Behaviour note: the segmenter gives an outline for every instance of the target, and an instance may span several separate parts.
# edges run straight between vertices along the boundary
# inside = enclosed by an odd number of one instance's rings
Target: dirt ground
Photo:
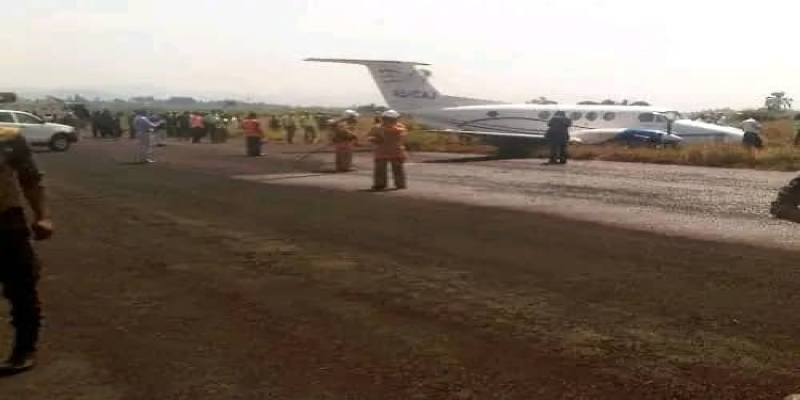
[[[360,192],[246,182],[228,178],[235,174],[298,171],[288,146],[274,146],[268,158],[246,159],[234,145],[171,145],[159,152],[167,162],[133,166],[131,143],[87,140],[65,154],[41,153],[38,158],[47,171],[58,232],[53,241],[38,246],[46,267],[42,283],[47,319],[39,367],[32,372],[0,381],[1,399],[599,399],[777,399],[798,390],[800,347],[798,301],[800,253],[779,250],[669,237],[538,214]],[[304,170],[322,167],[309,161]]]

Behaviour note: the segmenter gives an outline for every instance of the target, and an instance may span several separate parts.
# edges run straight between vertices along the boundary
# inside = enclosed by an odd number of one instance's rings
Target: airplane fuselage
[[[680,114],[664,108],[646,106],[539,104],[512,104],[488,100],[449,96],[438,91],[429,80],[430,72],[416,67],[428,65],[423,63],[402,61],[316,58],[312,58],[307,61],[353,64],[366,66],[388,105],[397,111],[408,114],[434,131],[441,129],[468,135],[491,137],[493,142],[503,143],[503,147],[524,146],[530,141],[543,140],[548,127],[548,122],[556,111],[564,111],[572,121],[571,136],[574,142],[589,144],[600,144],[635,136],[656,143],[678,143],[736,142],[742,140],[743,133],[740,129],[682,119]]]
[[[542,135],[547,131],[549,120],[556,111],[564,111],[573,123],[572,131],[600,130],[595,133],[583,136],[585,144],[601,143],[612,138],[614,129],[627,129],[634,128],[667,131],[668,125],[666,114],[672,113],[679,117],[672,123],[671,132],[682,139],[682,143],[717,142],[738,142],[742,140],[743,133],[740,129],[689,120],[680,118],[680,114],[665,108],[638,106],[570,105],[506,104],[467,106],[413,110],[411,113],[415,119],[424,124],[446,129]],[[610,133],[602,134],[603,130]]]

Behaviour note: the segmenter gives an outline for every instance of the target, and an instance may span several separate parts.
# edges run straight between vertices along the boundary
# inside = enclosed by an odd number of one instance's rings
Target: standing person
[[[337,172],[345,172],[352,171],[353,149],[358,139],[357,131],[358,113],[352,110],[346,110],[340,120],[336,121],[332,121],[329,125],[332,130],[331,142],[333,143],[335,154],[335,168]]]
[[[136,137],[134,122],[136,115],[135,113],[131,113],[127,118],[129,137],[130,140],[134,140]]]
[[[165,116],[153,113],[149,115],[149,120],[158,126],[154,129],[153,134],[152,140],[154,145],[158,147],[162,147],[166,146],[166,141],[167,133],[165,123],[166,125],[166,121]]]
[[[178,137],[177,113],[173,112],[166,113],[166,133],[167,137],[171,137],[174,138]]]
[[[374,146],[374,170],[372,190],[384,190],[387,186],[387,165],[391,165],[394,183],[397,189],[407,189],[407,179],[404,166],[408,156],[405,146],[405,140],[407,136],[407,128],[398,121],[400,114],[393,110],[387,110],[381,114],[381,124],[372,128],[369,137]]]
[[[114,137],[114,117],[108,109],[103,109],[101,113],[99,118],[100,124],[100,134],[102,138],[110,138]]]
[[[278,116],[273,114],[269,116],[269,124],[270,130],[275,131],[276,131],[280,130],[281,126],[281,122]]]
[[[122,112],[118,112],[114,115],[113,124],[113,135],[115,139],[115,140],[119,140],[121,138],[123,130],[122,126],[122,122],[124,118],[124,113]]]
[[[312,144],[316,142],[317,133],[314,125],[314,121],[311,115],[307,114],[302,117],[301,124],[303,129],[304,135],[304,142],[307,144]]]
[[[205,129],[205,134],[209,139],[212,143],[216,141],[216,137],[217,119],[216,115],[212,112],[206,112],[203,118],[203,122]]]
[[[188,112],[184,112],[177,117],[178,136],[180,141],[187,140],[191,137],[190,115]]]
[[[41,266],[29,239],[32,231],[34,240],[46,240],[53,234],[53,227],[47,205],[42,175],[37,166],[27,142],[16,128],[0,128],[0,282],[3,286],[3,294],[10,304],[11,323],[14,329],[14,344],[9,358],[0,365],[0,374],[8,375],[25,371],[34,367],[41,323],[41,307],[37,288]],[[33,211],[34,221],[29,231],[25,216],[23,196],[27,201]]]
[[[572,121],[567,117],[564,111],[557,111],[548,123],[548,127],[545,137],[549,142],[550,146],[550,156],[547,164],[566,164],[568,157],[567,149],[569,141],[569,129],[572,125]]]
[[[154,130],[158,128],[160,124],[154,122],[149,119],[145,111],[138,111],[134,121],[134,127],[139,140],[140,150],[139,159],[141,163],[151,163],[155,162],[153,148],[153,138]]]
[[[253,111],[247,115],[249,116],[242,122],[242,129],[243,129],[246,141],[246,152],[247,156],[255,157],[263,155],[261,152],[264,134],[257,116]]]
[[[90,118],[91,125],[92,137],[96,139],[101,137],[101,121],[100,112],[94,110],[91,114],[91,120]]]
[[[192,143],[200,143],[202,138],[205,134],[205,130],[203,118],[198,112],[193,112],[190,116],[190,126],[192,139]]]
[[[763,141],[761,138],[760,134],[762,126],[757,120],[751,117],[745,120],[741,123],[743,132],[744,130],[744,135],[742,141],[743,146],[750,149],[763,147]]]
[[[286,130],[287,134],[286,139],[288,144],[292,144],[297,130],[297,122],[294,115],[290,113],[286,115],[285,120],[283,124]]]
[[[315,121],[319,132],[324,132],[328,130],[328,117],[321,113],[320,113],[315,116]]]

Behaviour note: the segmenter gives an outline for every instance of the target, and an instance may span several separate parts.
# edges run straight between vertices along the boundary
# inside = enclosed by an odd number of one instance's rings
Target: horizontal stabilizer
[[[356,64],[366,65],[373,64],[387,64],[410,65],[416,65],[429,66],[430,64],[426,63],[402,61],[380,60],[355,59],[335,58],[307,58],[303,61],[316,62],[328,62],[333,63]]]

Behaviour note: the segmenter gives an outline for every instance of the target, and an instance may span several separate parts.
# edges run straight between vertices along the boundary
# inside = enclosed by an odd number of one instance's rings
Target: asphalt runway
[[[330,174],[330,153],[294,162],[309,146],[268,144],[266,158],[246,158],[241,143],[195,145],[175,142],[157,150],[158,164],[135,165],[135,143],[86,140],[66,154],[41,152],[38,157],[46,172],[57,232],[52,241],[36,244],[44,263],[42,290],[46,319],[39,367],[27,374],[0,380],[1,399],[298,399],[777,399],[799,390],[800,254],[792,246],[798,226],[769,219],[765,210],[775,190],[793,174],[629,164],[577,162],[566,166],[542,166],[535,160],[460,162],[461,155],[415,154],[409,168],[410,190],[369,193],[370,155],[359,152],[356,173]],[[9,339],[7,330],[0,330],[0,342]]]
[[[390,194],[459,203],[547,213],[564,217],[610,224],[656,233],[795,249],[800,239],[800,227],[794,224],[773,219],[768,212],[770,202],[774,200],[778,189],[794,177],[795,173],[594,161],[574,161],[566,166],[542,165],[542,160],[481,161],[482,157],[424,153],[415,155],[408,167],[412,190]],[[234,178],[257,182],[316,187],[348,191],[369,187],[371,168],[369,157],[362,157],[357,161],[358,171],[346,174],[280,173],[239,175]],[[332,155],[315,156],[320,162]]]

